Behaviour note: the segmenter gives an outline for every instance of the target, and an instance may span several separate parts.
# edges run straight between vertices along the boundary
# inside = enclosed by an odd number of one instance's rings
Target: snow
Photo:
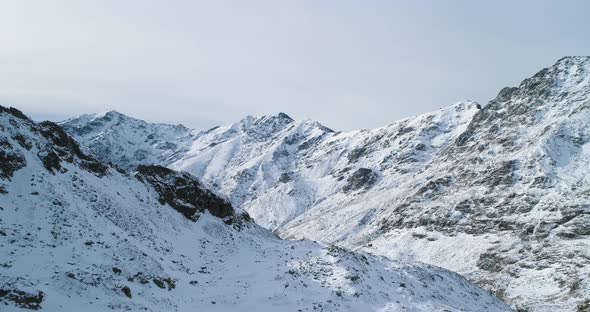
[[[101,159],[118,164],[126,169],[131,169],[140,164],[154,164],[171,161],[177,158],[177,154],[186,152],[197,133],[181,125],[151,124],[124,115],[115,111],[110,111],[105,113],[84,115],[60,123],[62,127],[78,140],[86,143],[83,147],[89,146],[94,155],[101,157]]]
[[[590,162],[590,57],[568,57],[522,82],[518,88],[505,89],[481,110],[476,102],[466,101],[429,113],[401,120],[381,128],[346,132],[335,132],[313,121],[296,121],[281,115],[246,118],[231,125],[200,132],[183,144],[190,147],[165,151],[176,156],[168,159],[157,158],[161,151],[151,150],[159,164],[192,173],[209,186],[228,196],[234,205],[245,209],[257,223],[287,239],[310,239],[398,259],[414,259],[456,271],[517,307],[534,311],[571,311],[590,296],[588,240],[590,201],[588,166]],[[351,175],[365,167],[379,176],[376,183],[345,192]],[[107,129],[97,128],[84,137],[77,137],[88,152],[96,152],[90,142],[100,139]],[[109,129],[133,141],[136,135],[124,124]],[[498,267],[484,269],[487,260],[498,258]],[[128,146],[125,153],[132,154],[135,148]],[[118,149],[111,141],[110,149]]]
[[[80,168],[76,156],[71,161],[61,160],[62,169],[54,173],[46,169],[37,154],[41,150],[51,151],[56,147],[39,133],[35,124],[0,110],[0,139],[25,155],[26,165],[9,178],[0,180],[6,191],[0,195],[0,290],[24,292],[28,296],[44,295],[39,307],[46,311],[97,311],[116,310],[139,311],[312,311],[510,311],[509,307],[456,274],[437,267],[413,262],[397,261],[360,252],[354,253],[338,247],[305,240],[285,241],[254,223],[245,221],[242,225],[230,225],[206,212],[195,222],[190,221],[166,204],[160,204],[158,195],[150,185],[112,168],[102,175]],[[1,311],[26,311],[4,294],[0,298]],[[32,146],[29,150],[19,144],[13,137],[21,133]],[[124,287],[128,287],[132,298],[125,296]]]

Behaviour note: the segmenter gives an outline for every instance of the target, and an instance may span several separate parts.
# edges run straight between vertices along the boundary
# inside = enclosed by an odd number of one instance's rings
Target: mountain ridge
[[[208,185],[228,196],[233,204],[244,209],[259,223],[286,238],[307,238],[390,257],[414,259],[438,265],[457,272],[519,308],[534,311],[573,311],[590,297],[590,287],[587,283],[588,231],[590,213],[587,166],[590,162],[590,94],[590,57],[566,57],[521,82],[520,86],[503,88],[495,99],[484,105],[467,101],[432,112],[400,120],[384,127],[346,132],[327,131],[304,122],[289,121],[272,131],[236,132],[230,127],[219,127],[198,137],[191,145],[190,151],[171,161],[159,164],[178,170],[191,172]]]
[[[396,261],[308,241],[285,241],[254,223],[247,215],[207,189],[192,175],[153,165],[144,165],[131,175],[115,165],[100,162],[82,152],[75,141],[56,124],[48,122],[36,123],[17,110],[0,106],[0,186],[0,246],[4,252],[0,253],[0,303],[3,311],[45,310],[50,311],[74,310],[93,311],[117,310],[138,311],[194,311],[195,307],[211,311],[253,310],[258,311],[295,310],[348,311],[400,311],[465,310],[474,307],[479,311],[510,311],[509,307],[454,273],[429,265]]]

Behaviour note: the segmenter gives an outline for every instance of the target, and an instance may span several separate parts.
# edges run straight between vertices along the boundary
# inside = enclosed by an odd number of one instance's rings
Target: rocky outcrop
[[[10,142],[6,138],[0,139],[0,178],[5,179],[10,179],[14,173],[16,171],[22,168],[26,165],[26,160],[23,154],[18,151],[14,149]]]
[[[34,151],[46,169],[52,173],[63,172],[62,162],[75,163],[88,171],[100,176],[106,175],[112,166],[103,163],[87,155],[81,151],[78,143],[74,140],[57,124],[47,121],[39,123],[35,123],[15,108],[7,108],[0,106],[0,117],[4,121],[1,127],[2,133],[0,140],[0,178],[8,179],[18,170],[26,166],[26,160],[22,153],[15,146],[19,146],[28,151]]]
[[[139,165],[137,169],[136,177],[142,181],[146,182],[152,186],[160,196],[161,204],[166,203],[182,214],[190,220],[194,221],[198,220],[200,214],[206,211],[210,212],[214,216],[222,218],[230,216],[234,213],[234,209],[229,202],[207,189],[194,177],[187,173],[174,171],[165,167],[153,165]]]
[[[372,187],[377,181],[379,176],[377,172],[367,168],[359,168],[349,176],[347,180],[347,184],[343,188],[343,192],[348,192],[355,191],[363,189],[366,190]]]
[[[0,303],[3,303],[7,305],[12,304],[16,305],[18,307],[23,309],[38,310],[42,309],[41,303],[42,303],[45,296],[43,292],[39,291],[32,293],[18,289],[0,288]]]

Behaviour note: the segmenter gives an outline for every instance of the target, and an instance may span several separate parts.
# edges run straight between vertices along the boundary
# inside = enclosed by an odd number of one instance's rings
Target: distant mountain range
[[[259,308],[284,300],[284,307],[305,307],[327,311],[372,310],[401,311],[401,306],[420,311],[504,311],[507,307],[461,281],[456,275],[414,262],[419,261],[453,270],[521,311],[590,311],[590,57],[566,57],[522,82],[518,87],[505,88],[485,106],[468,100],[421,116],[400,120],[382,128],[344,132],[334,131],[313,120],[296,121],[285,114],[245,118],[231,125],[200,131],[181,126],[148,123],[113,111],[102,114],[85,115],[58,123],[80,146],[71,158],[54,152],[69,171],[54,175],[42,170],[41,150],[28,151],[19,136],[25,136],[10,121],[19,119],[6,108],[0,123],[12,149],[4,148],[6,156],[14,149],[25,155],[26,167],[13,158],[5,171],[0,206],[16,205],[35,206],[54,199],[29,195],[37,184],[48,190],[59,184],[64,195],[70,192],[79,197],[58,200],[70,203],[66,216],[78,215],[75,233],[97,218],[110,222],[138,218],[140,226],[116,225],[127,235],[154,235],[154,243],[117,240],[108,235],[109,227],[98,229],[121,248],[152,249],[141,261],[160,264],[150,276],[170,277],[183,284],[194,277],[178,273],[214,259],[213,249],[203,248],[200,260],[194,260],[196,250],[168,256],[164,248],[181,251],[190,235],[219,246],[222,262],[215,265],[222,272],[235,255],[258,264],[257,269],[276,267],[279,284],[292,277],[298,280],[285,283],[283,298],[274,285],[267,301],[262,286],[271,273],[252,273],[245,268],[228,270],[221,278],[240,285],[236,280],[242,278],[249,283],[251,292],[263,293],[247,307]],[[166,307],[182,310],[190,302],[221,301],[213,289],[223,284],[206,285],[207,294],[184,298],[171,291],[170,296],[152,297],[152,288],[141,284],[139,290],[156,305],[132,302],[156,310]],[[393,288],[374,274],[411,271],[415,273]],[[278,240],[248,218],[286,239],[309,239],[341,247],[326,247],[306,242]],[[75,172],[84,172],[84,187],[75,189],[59,179],[71,179]],[[438,274],[447,278],[435,295],[425,277]],[[78,257],[97,256],[80,246],[68,251]],[[116,289],[123,279],[109,273],[110,284],[105,289]],[[63,271],[69,267],[47,253],[48,261]],[[320,299],[302,295],[317,283]],[[103,211],[122,211],[120,215],[89,214],[83,211]],[[296,273],[281,274],[295,263],[304,263]],[[416,280],[423,282],[424,289],[407,292]],[[246,303],[224,296],[226,305]],[[342,301],[343,289],[348,289],[352,298]],[[289,245],[300,251],[293,261]],[[67,293],[62,283],[50,289]],[[101,251],[104,263],[108,262],[112,255]],[[29,169],[30,158],[40,163],[33,169]],[[113,302],[132,304],[122,296]],[[238,239],[226,247],[228,235]],[[358,278],[350,278],[352,272],[365,272]],[[134,233],[148,227],[159,231]],[[81,292],[78,286],[67,284],[67,288]],[[341,273],[340,263],[345,263],[347,273]],[[25,218],[21,209],[13,218]],[[91,170],[105,167],[98,176]],[[131,265],[126,275],[139,268]],[[391,263],[401,267],[391,272]],[[34,220],[31,229],[44,219]]]
[[[510,311],[509,307],[496,298],[471,284],[457,274],[425,264],[397,261],[309,241],[286,241],[255,224],[245,212],[232,206],[227,199],[208,189],[192,175],[155,165],[139,165],[131,173],[111,163],[102,162],[80,150],[79,145],[56,124],[51,122],[36,123],[14,108],[0,107],[0,257],[0,311],[42,310],[49,311],[386,311]]]

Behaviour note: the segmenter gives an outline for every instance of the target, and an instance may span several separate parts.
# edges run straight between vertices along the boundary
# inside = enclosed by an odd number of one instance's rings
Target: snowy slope
[[[123,170],[99,162],[80,151],[77,144],[56,125],[48,122],[36,124],[16,110],[0,107],[0,310],[93,311],[121,310],[132,311],[474,311],[510,311],[509,307],[456,274],[437,267],[347,251],[341,248],[308,241],[285,241],[250,221],[249,217],[232,208],[225,199],[206,189],[192,176],[156,166],[141,166],[134,175],[126,174]]]
[[[295,121],[285,115],[250,117],[228,126],[197,134],[187,151],[180,151],[177,158],[158,163],[174,169],[188,171],[227,196],[233,204],[244,209],[260,224],[287,238],[308,238],[390,257],[414,259],[441,266],[457,272],[516,306],[533,311],[573,311],[590,301],[589,254],[590,202],[589,176],[590,152],[590,57],[567,57],[522,82],[518,87],[503,89],[496,98],[483,107],[473,102],[462,102],[431,113],[398,121],[382,128],[337,133],[313,121]],[[94,153],[90,142],[100,137],[105,130],[91,128],[88,138],[79,138],[87,150]]]

